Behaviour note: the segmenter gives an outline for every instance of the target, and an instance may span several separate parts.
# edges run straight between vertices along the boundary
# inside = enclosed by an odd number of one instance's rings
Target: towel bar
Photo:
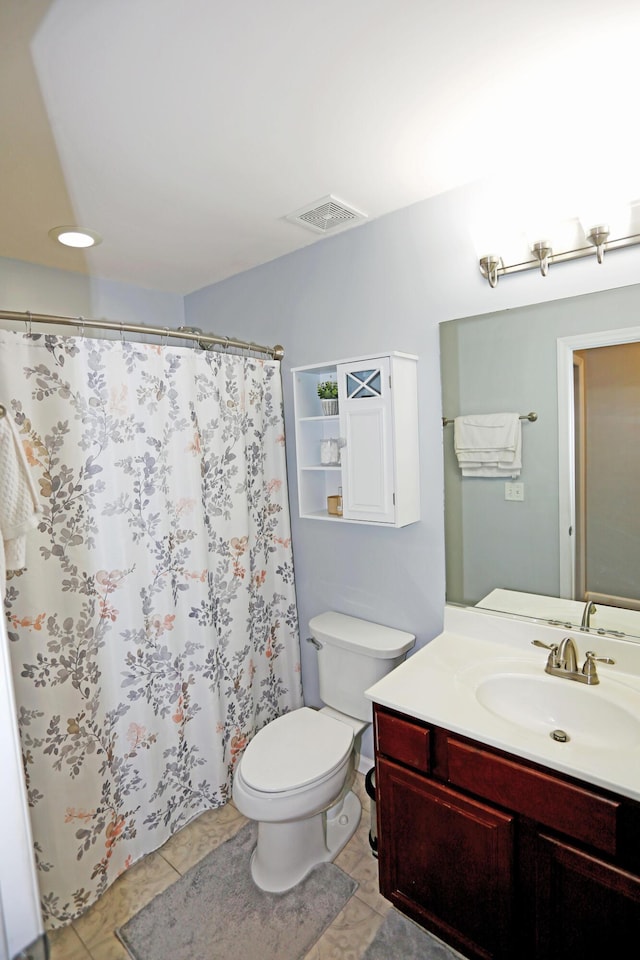
[[[537,421],[538,417],[537,413],[531,412],[525,415],[519,415],[519,420],[527,420],[531,422]],[[442,417],[442,425],[445,426],[454,423],[455,418],[448,418]]]

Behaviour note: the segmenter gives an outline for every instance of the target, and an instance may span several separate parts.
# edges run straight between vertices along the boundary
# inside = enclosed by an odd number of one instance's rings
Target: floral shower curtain
[[[301,704],[299,647],[285,469],[280,372],[277,361],[111,340],[36,336],[0,331],[0,397],[18,428],[44,508],[38,529],[28,537],[26,570],[8,580],[5,604],[45,925],[51,928],[67,923],[89,906],[124,869],[157,846],[199,812],[223,804],[229,797],[233,767],[248,740],[268,721]]]

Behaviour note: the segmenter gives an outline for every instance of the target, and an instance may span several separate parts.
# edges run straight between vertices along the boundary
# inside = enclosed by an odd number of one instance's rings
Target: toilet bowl
[[[354,833],[360,820],[361,804],[357,797],[347,789],[354,769],[354,730],[352,725],[310,708],[303,707],[272,721],[249,744],[234,775],[233,797],[236,807],[246,816],[258,822],[258,842],[251,861],[251,872],[254,880],[261,889],[276,892],[287,890],[302,880],[315,864],[333,859]]]
[[[234,771],[233,801],[240,812],[258,823],[258,841],[251,860],[251,873],[255,883],[265,891],[282,892],[298,884],[315,864],[333,860],[355,832],[361,816],[361,802],[351,788],[355,769],[355,739],[371,719],[371,706],[363,691],[400,662],[415,640],[413,635],[329,611],[312,619],[310,625],[318,655],[321,695],[327,705],[318,710],[306,706],[285,714],[262,727],[247,747]]]

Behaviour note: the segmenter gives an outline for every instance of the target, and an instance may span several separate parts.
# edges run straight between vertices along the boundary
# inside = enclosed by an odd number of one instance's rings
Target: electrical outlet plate
[[[524,501],[524,484],[521,482],[505,482],[505,500],[512,501]]]

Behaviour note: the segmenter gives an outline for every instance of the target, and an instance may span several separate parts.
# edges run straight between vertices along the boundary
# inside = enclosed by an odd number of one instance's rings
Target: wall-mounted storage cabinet
[[[299,512],[301,517],[342,522],[348,521],[399,527],[418,521],[420,517],[417,381],[417,357],[394,352],[386,355],[369,356],[293,368],[293,376]],[[317,393],[318,383],[336,379],[338,386],[338,414],[325,416]],[[328,513],[328,497],[342,494],[342,517]],[[337,463],[325,455],[328,450],[337,455]],[[331,446],[321,441],[335,440]]]

